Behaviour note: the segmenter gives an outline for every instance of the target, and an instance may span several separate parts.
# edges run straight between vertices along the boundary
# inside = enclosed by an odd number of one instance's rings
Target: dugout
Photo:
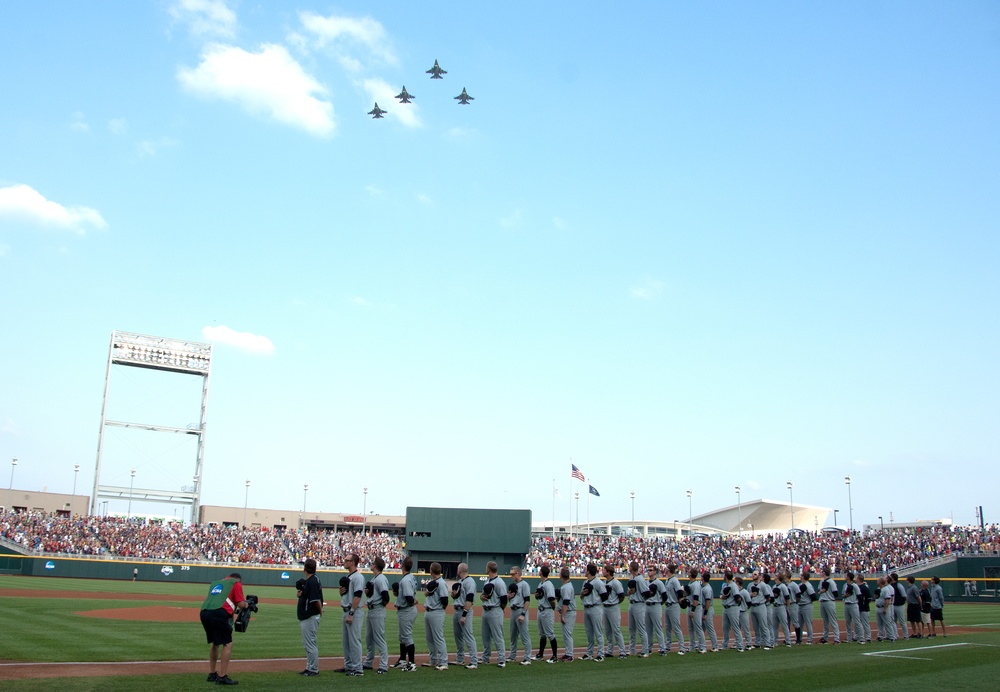
[[[440,562],[445,579],[455,579],[459,562],[467,562],[471,574],[484,574],[486,562],[496,561],[500,575],[506,574],[512,566],[523,567],[531,545],[531,527],[532,515],[530,510],[466,509],[420,507],[408,507],[406,515],[406,551],[413,559],[415,571],[427,571],[432,562]]]

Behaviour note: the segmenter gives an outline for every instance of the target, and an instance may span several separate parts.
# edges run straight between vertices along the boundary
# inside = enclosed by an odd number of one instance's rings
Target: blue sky
[[[976,504],[997,522],[999,400],[1000,10],[995,2],[691,3],[381,3],[163,2],[4,3],[0,8],[0,406],[0,459],[16,457],[15,487],[70,492],[78,462],[80,492],[92,485],[107,352],[112,329],[215,343],[206,445],[204,503],[299,508],[307,482],[309,510],[402,513],[407,505],[526,507],[549,519],[555,478],[559,519],[569,519],[571,458],[602,494],[589,505],[592,519],[628,518],[633,490],[637,518],[685,519],[690,488],[695,515],[743,499],[786,499],[789,479],[800,503],[848,510],[844,475],[853,476],[854,524],[885,518],[972,521]],[[188,485],[194,464],[191,441],[115,431],[102,482],[160,487]],[[197,421],[197,382],[114,368],[111,400],[118,416],[156,424]],[[448,73],[442,81],[424,74],[436,58]],[[392,98],[404,84],[416,100],[407,106]],[[389,113],[382,121],[365,115],[375,101]],[[453,98],[465,87],[476,101],[461,107]]]

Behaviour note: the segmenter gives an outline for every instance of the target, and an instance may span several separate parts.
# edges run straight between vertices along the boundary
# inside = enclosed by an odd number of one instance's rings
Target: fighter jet
[[[459,101],[459,105],[469,105],[470,100],[475,100],[474,97],[468,95],[466,90],[463,86],[462,94],[453,98]]]
[[[383,118],[386,111],[380,108],[376,102],[373,109],[366,114],[373,115],[373,119],[379,119]]]
[[[431,79],[443,79],[443,75],[448,73],[439,67],[438,61],[435,59],[434,65],[431,69],[426,71],[426,73],[431,74]]]
[[[396,95],[395,98],[399,99],[400,103],[411,103],[411,99],[416,97],[408,93],[404,85],[400,94]]]

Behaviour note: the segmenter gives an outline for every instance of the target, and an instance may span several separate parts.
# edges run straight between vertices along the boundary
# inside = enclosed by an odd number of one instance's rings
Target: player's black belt
[[[620,606],[620,603],[606,603],[605,602],[604,607],[608,607],[607,608]]]
[[[484,611],[489,611],[495,608],[500,607],[498,606],[483,606]]]
[[[660,605],[659,604],[659,602],[655,601],[647,601],[646,600],[645,605],[650,606]]]
[[[512,605],[510,608],[512,611],[517,610],[519,610],[523,608],[524,607],[519,605],[517,606]]]
[[[644,602],[640,600],[631,600],[630,598],[630,604],[644,604]]]
[[[734,607],[736,607],[736,605],[723,605],[724,609],[728,609]]]
[[[425,611],[428,612],[442,610],[444,609],[439,607],[437,608],[435,608],[425,607]]]
[[[596,607],[597,604],[584,604],[584,608],[586,609],[590,609],[591,608]]]
[[[408,609],[413,607],[415,606],[407,605],[397,605],[395,609],[400,610]]]
[[[749,605],[751,608],[761,606],[766,604],[763,603],[750,603]]]

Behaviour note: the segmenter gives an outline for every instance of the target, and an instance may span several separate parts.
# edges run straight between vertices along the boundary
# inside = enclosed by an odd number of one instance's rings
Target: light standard
[[[751,536],[752,540],[754,538],[753,529],[753,524],[748,522],[748,528],[751,532]]]
[[[635,531],[634,516],[634,505],[635,495],[636,495],[634,491],[630,492],[631,506],[631,510],[632,518],[631,516],[632,524],[632,528],[633,532]]]
[[[305,513],[306,509],[306,501],[308,488],[308,484],[304,484],[303,509],[303,513]]]
[[[884,526],[883,517],[880,515],[878,518],[880,522],[880,530],[884,531]]]
[[[834,509],[835,520],[834,521],[834,526],[836,527],[838,524],[837,518],[839,511],[838,509]]]
[[[134,479],[136,475],[136,471],[133,467],[130,474],[130,489],[128,507],[127,519],[130,519],[131,506],[132,498],[134,483]]]
[[[787,481],[786,486],[789,492],[790,498],[791,525],[791,528],[794,529],[795,527],[794,506],[793,497],[793,485],[792,481]]]
[[[18,463],[18,459],[16,457],[12,459],[12,466],[9,490],[12,490],[12,486],[14,474],[14,471]]]
[[[735,489],[738,499],[738,533],[741,534],[742,532],[741,506],[741,487],[737,485]]]
[[[245,501],[243,519],[243,528],[247,527],[246,526],[246,517],[248,502],[248,496],[249,488],[251,483],[248,478],[245,483]]]
[[[363,490],[364,497],[363,506],[363,533],[367,532],[366,531],[367,525],[367,512],[366,507],[368,487],[364,487]]]
[[[691,490],[687,490],[686,493],[687,497],[689,500],[689,522],[688,520],[689,528],[689,538],[692,533],[692,521],[693,517],[692,504],[692,496],[693,494]]]
[[[850,475],[845,476],[845,484],[847,485],[849,494],[849,525],[851,533],[853,534],[853,507],[851,493],[851,488],[852,480]]]
[[[73,493],[74,497],[76,491],[78,474],[80,469],[80,465],[75,463],[74,467],[74,471],[75,475],[74,476]]]

